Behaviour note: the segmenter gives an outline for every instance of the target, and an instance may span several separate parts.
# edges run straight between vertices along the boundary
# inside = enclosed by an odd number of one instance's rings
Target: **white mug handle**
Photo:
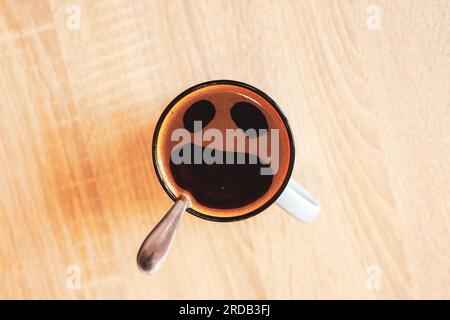
[[[320,206],[316,200],[298,183],[292,179],[291,179],[283,192],[276,201],[276,205],[277,204],[289,214],[298,220],[305,223],[309,223],[316,217],[320,210]]]

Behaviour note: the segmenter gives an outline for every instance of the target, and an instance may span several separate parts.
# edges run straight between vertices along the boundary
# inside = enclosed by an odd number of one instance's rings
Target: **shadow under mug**
[[[291,130],[287,119],[275,101],[262,91],[248,84],[232,80],[215,80],[198,84],[184,91],[171,101],[160,116],[154,131],[152,149],[153,162],[156,174],[164,190],[175,203],[166,215],[150,233],[144,241],[138,253],[138,265],[141,270],[147,273],[152,273],[158,270],[165,259],[185,210],[198,217],[212,221],[223,222],[237,221],[251,217],[263,211],[275,202],[287,213],[302,222],[307,223],[313,220],[320,210],[318,202],[297,182],[290,178],[295,160],[295,148]],[[244,88],[253,92],[267,101],[279,115],[287,132],[290,144],[289,165],[282,184],[272,197],[250,212],[236,216],[214,216],[189,207],[190,199],[182,194],[175,194],[169,186],[163,173],[157,154],[159,132],[163,122],[175,105],[186,96],[200,89],[217,85],[230,85]]]

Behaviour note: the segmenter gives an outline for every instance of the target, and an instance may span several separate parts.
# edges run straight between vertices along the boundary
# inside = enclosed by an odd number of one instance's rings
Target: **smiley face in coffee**
[[[294,160],[294,150],[292,138],[286,119],[273,100],[257,89],[239,82],[223,80],[201,84],[187,90],[173,100],[166,109],[158,122],[153,139],[153,159],[159,180],[170,197],[175,200],[181,195],[189,197],[191,205],[187,211],[208,220],[225,221],[236,220],[249,217],[267,208],[281,193],[290,177]]]

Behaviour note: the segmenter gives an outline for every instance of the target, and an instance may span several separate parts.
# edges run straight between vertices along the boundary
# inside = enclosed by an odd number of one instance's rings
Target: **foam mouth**
[[[175,183],[181,188],[189,192],[195,199],[199,203],[210,208],[221,209],[229,209],[238,208],[250,204],[263,196],[269,189],[272,183],[273,175],[261,175],[261,168],[270,168],[270,166],[262,161],[258,156],[246,153],[223,151],[200,146],[190,143],[173,150],[170,161],[170,169]],[[202,156],[199,160],[199,154],[212,156],[216,161],[212,163]],[[175,155],[181,156],[184,160],[180,163],[177,161],[173,161]],[[239,160],[244,163],[238,163]]]

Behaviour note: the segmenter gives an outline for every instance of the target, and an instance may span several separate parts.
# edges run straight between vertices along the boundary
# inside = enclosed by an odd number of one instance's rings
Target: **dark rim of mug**
[[[229,222],[243,220],[254,216],[265,210],[277,200],[286,187],[290,179],[292,173],[295,160],[295,149],[294,142],[290,127],[287,119],[275,101],[262,91],[248,84],[233,80],[212,80],[195,85],[187,89],[174,98],[163,111],[156,125],[153,136],[152,143],[152,157],[155,171],[159,181],[165,191],[173,201],[176,201],[178,197],[168,188],[166,182],[163,180],[157,159],[156,153],[157,145],[157,140],[160,129],[163,122],[170,110],[174,107],[177,102],[187,95],[202,88],[215,85],[232,85],[242,87],[250,90],[258,94],[270,103],[279,114],[287,130],[290,146],[290,161],[287,173],[282,184],[276,193],[267,201],[262,205],[250,212],[242,215],[231,217],[218,217],[205,214],[191,208],[186,209],[188,212],[196,216],[210,221],[221,222]]]

